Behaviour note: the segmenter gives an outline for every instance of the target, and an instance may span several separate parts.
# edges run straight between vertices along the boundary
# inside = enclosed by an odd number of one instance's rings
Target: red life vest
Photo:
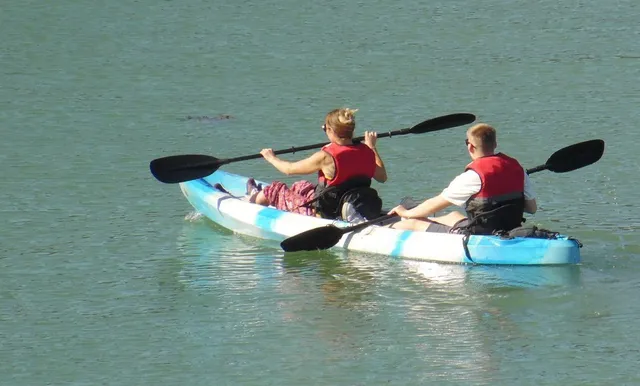
[[[321,170],[318,173],[318,181],[320,186],[332,186],[339,185],[355,177],[360,177],[373,178],[376,169],[375,154],[369,147],[362,143],[351,145],[339,145],[332,142],[321,149],[330,154],[334,160],[335,168],[335,174],[333,179],[327,179]]]
[[[375,154],[366,144],[342,145],[332,144],[324,146],[323,150],[330,154],[334,160],[335,170],[335,177],[329,181],[319,170],[315,197],[313,201],[317,213],[326,218],[340,218],[342,205],[346,202],[350,202],[358,213],[368,219],[372,219],[381,216],[382,202],[378,195],[376,190],[370,187],[376,169]]]
[[[467,165],[466,170],[472,170],[480,176],[481,184],[481,189],[465,203],[465,209],[472,224],[472,234],[490,234],[498,229],[508,231],[521,225],[524,212],[524,186],[525,172],[518,161],[501,153],[493,155],[479,158]]]

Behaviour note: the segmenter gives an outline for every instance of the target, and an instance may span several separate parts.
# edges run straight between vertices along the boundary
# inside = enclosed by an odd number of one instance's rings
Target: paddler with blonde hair
[[[305,175],[317,173],[317,185],[304,180],[295,182],[289,187],[281,181],[275,181],[262,189],[256,185],[254,179],[249,179],[247,185],[247,193],[250,201],[265,206],[273,206],[278,209],[308,215],[316,215],[327,218],[349,217],[356,220],[371,219],[380,216],[382,203],[375,190],[370,187],[372,178],[383,184],[387,179],[387,173],[383,162],[376,148],[377,132],[365,131],[364,143],[353,143],[353,138],[356,125],[355,114],[357,109],[342,108],[331,111],[327,114],[321,127],[330,142],[321,149],[307,158],[293,162],[284,160],[275,155],[271,148],[264,149],[260,152],[266,161],[286,175]]]

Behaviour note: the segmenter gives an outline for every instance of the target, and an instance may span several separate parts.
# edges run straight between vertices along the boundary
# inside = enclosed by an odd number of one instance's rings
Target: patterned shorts
[[[278,209],[290,212],[312,216],[315,214],[313,208],[300,206],[313,199],[316,186],[305,180],[301,180],[292,184],[290,188],[284,183],[279,181],[274,181],[263,189],[263,193],[269,202],[269,205],[273,206]]]

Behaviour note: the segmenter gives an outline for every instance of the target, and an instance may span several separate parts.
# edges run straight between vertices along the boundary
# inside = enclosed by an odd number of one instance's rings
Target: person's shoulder
[[[461,173],[456,177],[463,179],[479,179],[480,177],[478,173],[475,170],[471,169],[467,169],[463,172]]]
[[[468,169],[463,172],[459,174],[451,181],[450,185],[474,185],[480,182],[480,177],[477,172],[471,169]]]
[[[516,158],[505,153],[501,152],[500,152],[496,154],[498,154],[502,155],[504,157],[514,161],[520,164],[519,160]]]
[[[375,156],[375,151],[367,145],[363,143],[359,143],[355,145],[357,146],[357,148],[364,152],[374,154]]]
[[[321,149],[311,155],[311,157],[331,157],[331,155],[325,148],[321,148]]]

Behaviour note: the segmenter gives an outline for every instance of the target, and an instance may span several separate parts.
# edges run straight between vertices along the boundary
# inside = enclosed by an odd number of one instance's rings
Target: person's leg
[[[314,198],[315,185],[305,180],[301,180],[293,183],[285,196],[286,205],[284,206],[284,210],[300,214],[312,216],[315,215],[315,211],[311,205],[306,204]]]
[[[254,178],[251,177],[247,179],[246,190],[246,194],[248,195],[252,195],[262,190],[263,188],[262,184],[257,184]]]
[[[460,213],[455,211],[446,215],[435,217],[430,217],[425,220],[415,219],[405,219],[390,225],[389,227],[395,229],[419,231],[446,233],[455,225],[467,218]]]
[[[427,230],[427,229],[431,223],[427,221],[416,219],[406,219],[399,221],[389,225],[390,228],[402,230],[423,231]]]
[[[302,205],[313,198],[314,190],[314,185],[306,181],[302,181],[294,182],[290,188],[281,181],[275,181],[266,186],[261,190],[243,198],[244,200],[264,206],[272,206],[278,209],[306,215],[313,215],[314,213],[312,208]]]
[[[242,199],[249,202],[254,203],[265,206],[268,206],[269,204],[268,200],[262,191],[262,184],[257,184],[253,178],[248,178],[246,186],[246,195]]]
[[[462,220],[466,218],[464,215],[457,211],[453,211],[445,215],[436,217],[429,217],[428,220],[452,227]]]
[[[360,223],[367,221],[367,219],[359,213],[356,210],[352,203],[348,202],[344,202],[342,206],[341,211],[341,218],[345,221],[350,222],[355,224]]]
[[[263,206],[269,206],[269,201],[263,192],[264,191],[260,191],[256,193],[255,193],[249,197],[249,201]]]

